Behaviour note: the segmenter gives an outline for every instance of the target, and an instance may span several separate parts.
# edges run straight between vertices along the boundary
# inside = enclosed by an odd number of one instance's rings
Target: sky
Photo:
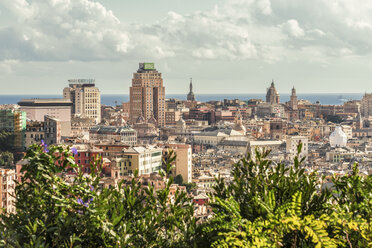
[[[0,0],[0,94],[61,94],[69,79],[80,78],[95,78],[97,86],[103,94],[128,94],[132,77],[140,62],[154,62],[157,69],[163,76],[167,94],[187,93],[189,80],[192,76],[195,94],[220,93],[264,93],[273,79],[279,93],[289,93],[293,85],[299,93],[359,93],[372,91],[372,1],[347,0],[204,0],[43,0]]]

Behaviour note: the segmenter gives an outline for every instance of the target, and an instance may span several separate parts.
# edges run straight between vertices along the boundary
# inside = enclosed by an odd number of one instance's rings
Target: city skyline
[[[162,71],[167,94],[188,94],[189,78],[193,77],[194,94],[219,93],[264,93],[273,78],[279,93],[289,92],[294,84],[298,93],[353,93],[372,92],[370,82],[372,65],[370,61],[372,42],[368,38],[372,35],[371,16],[372,3],[361,2],[357,5],[351,1],[332,1],[318,0],[312,4],[301,2],[259,0],[255,1],[239,1],[235,0],[215,1],[207,0],[200,3],[194,0],[186,2],[166,0],[155,3],[107,0],[93,1],[86,0],[66,1],[17,0],[0,2],[0,77],[3,87],[2,94],[55,94],[55,89],[64,87],[68,78],[95,78],[103,94],[128,94],[132,76],[139,62],[154,62],[158,69]],[[226,85],[233,86],[226,89]]]

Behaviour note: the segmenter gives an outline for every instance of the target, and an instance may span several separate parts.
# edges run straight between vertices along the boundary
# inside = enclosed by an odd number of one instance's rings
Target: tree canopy
[[[100,183],[102,179],[100,175],[101,161],[99,157],[91,166],[91,172],[87,177],[74,161],[73,152],[68,147],[56,146],[49,147],[34,145],[28,150],[25,158],[29,161],[22,169],[23,177],[16,187],[16,214],[1,214],[0,233],[0,245],[7,247],[250,247],[370,247],[372,243],[371,211],[372,207],[372,177],[360,177],[357,164],[350,175],[329,178],[334,186],[328,189],[322,186],[326,179],[315,172],[306,172],[297,156],[289,167],[266,159],[270,151],[256,152],[254,160],[249,154],[232,167],[232,183],[227,183],[221,178],[216,178],[216,186],[210,196],[210,204],[214,214],[209,220],[202,222],[194,216],[194,205],[186,193],[179,191],[173,196],[169,190],[174,179],[168,175],[175,157],[171,154],[165,161],[165,170],[160,172],[165,188],[155,190],[153,186],[143,186],[136,173],[129,182],[121,181],[116,188],[103,188]],[[68,172],[76,174],[72,181],[66,181]]]

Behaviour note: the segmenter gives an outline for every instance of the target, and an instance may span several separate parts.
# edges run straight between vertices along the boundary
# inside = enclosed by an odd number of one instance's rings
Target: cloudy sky
[[[289,93],[293,84],[299,93],[323,93],[372,92],[372,1],[358,0],[219,0],[156,0],[0,0],[0,94],[60,94],[70,78],[93,78],[103,94],[128,94],[132,74],[138,67],[138,62],[154,62],[157,69],[162,72],[167,93],[187,93],[189,77],[193,77],[195,93],[263,93],[273,78],[280,93]]]

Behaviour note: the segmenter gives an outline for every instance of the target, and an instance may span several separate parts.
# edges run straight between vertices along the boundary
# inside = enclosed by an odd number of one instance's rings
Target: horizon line
[[[48,93],[32,93],[22,94],[12,93],[10,94],[0,94],[0,96],[7,96],[5,95],[14,96],[19,96],[28,95],[32,96],[37,95],[46,96],[51,95],[55,96],[60,95],[62,96],[64,94]],[[295,93],[298,94],[310,94],[314,95],[325,94],[364,94],[367,92],[318,92],[320,93],[312,92],[307,93],[299,92]],[[267,93],[261,93],[253,92],[251,93],[203,93],[195,94],[196,96],[199,95],[238,95],[257,94],[261,94],[265,95]],[[101,95],[129,95],[129,93],[123,93],[119,94],[115,93],[102,93],[101,91]],[[165,95],[187,95],[187,93],[165,93]],[[283,94],[284,95],[291,95],[291,93],[279,93],[279,95]]]

